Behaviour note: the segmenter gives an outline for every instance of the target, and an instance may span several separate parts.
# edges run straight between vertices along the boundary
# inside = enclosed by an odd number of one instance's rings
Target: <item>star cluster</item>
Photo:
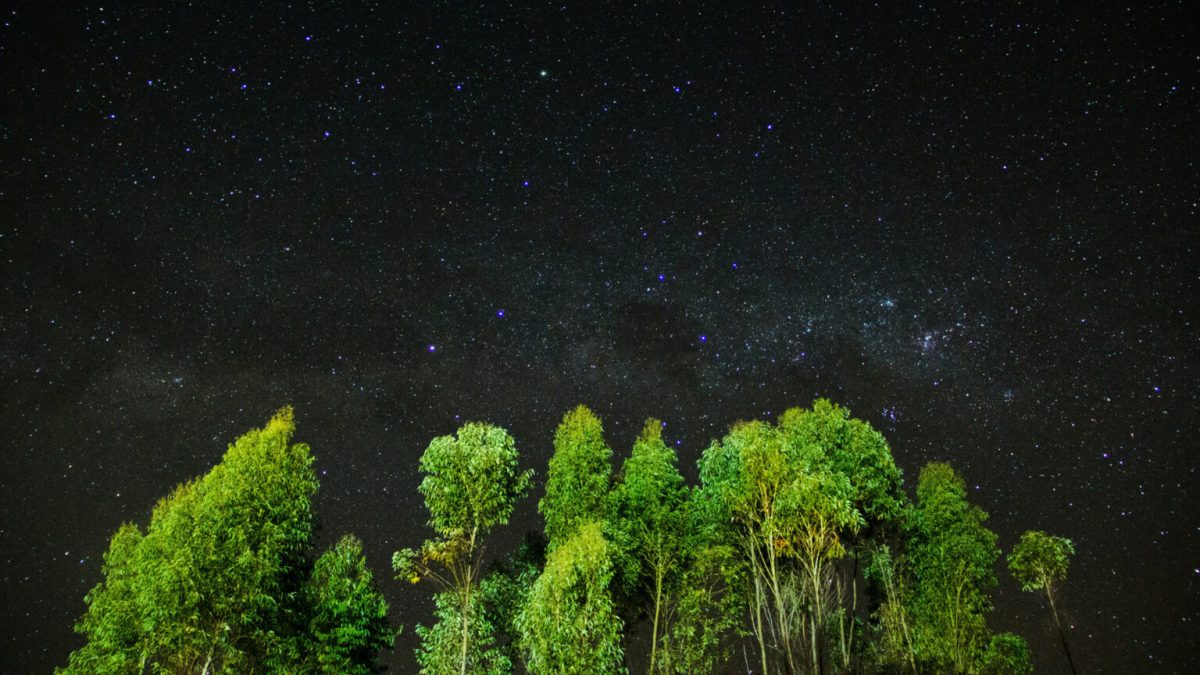
[[[555,423],[570,406],[585,401],[603,417],[609,441],[623,457],[646,416],[660,417],[690,476],[701,450],[738,418],[765,418],[826,395],[883,431],[910,480],[929,459],[949,460],[963,473],[1006,550],[1030,527],[1072,538],[1079,549],[1064,599],[1086,668],[1171,673],[1194,667],[1200,591],[1200,498],[1191,440],[1197,436],[1197,214],[1195,37],[1182,2],[1074,9],[1013,3],[911,7],[663,2],[619,11],[594,2],[544,5],[342,2],[294,6],[23,3],[0,16],[2,112],[0,362],[0,556],[3,560],[0,671],[42,670],[65,663],[85,591],[98,581],[107,538],[123,520],[145,523],[156,498],[214,464],[230,440],[289,401],[318,460],[323,537],[359,533],[397,616],[410,626],[429,612],[429,599],[388,580],[389,553],[424,537],[416,461],[429,439],[476,418],[508,427],[529,466],[543,472]],[[993,624],[1028,637],[1040,670],[1058,667],[1040,607],[1002,572]],[[396,673],[413,669],[409,629],[389,659]],[[509,540],[538,523],[532,500],[520,506]]]

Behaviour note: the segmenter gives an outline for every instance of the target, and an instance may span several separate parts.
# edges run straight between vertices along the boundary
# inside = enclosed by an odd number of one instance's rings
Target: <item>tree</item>
[[[566,414],[556,431],[554,442],[554,453],[549,462],[544,495],[537,506],[545,521],[545,532],[548,542],[548,550],[552,550],[571,536],[575,529],[585,523],[603,520],[611,473],[611,450],[605,443],[600,419],[585,406],[581,405]]]
[[[809,474],[803,474],[794,481],[781,500],[780,509],[781,521],[795,523],[788,527],[796,533],[779,545],[785,548],[792,547],[801,567],[806,595],[809,601],[809,669],[815,673],[821,671],[820,639],[828,612],[841,601],[840,592],[832,598],[826,598],[832,562],[846,554],[840,534],[857,532],[862,525],[862,516],[853,506],[851,485],[844,475],[831,472],[816,472]]]
[[[137,570],[135,556],[143,536],[135,524],[126,523],[122,525],[112,537],[108,551],[104,554],[103,581],[89,592],[85,598],[88,610],[74,629],[86,638],[84,646],[69,655],[68,673],[137,673],[143,669],[140,644],[142,637],[136,592]]]
[[[746,562],[733,547],[713,543],[692,551],[667,610],[657,667],[659,672],[689,675],[694,673],[717,672],[730,660],[732,653],[731,637],[744,634],[740,627],[746,612],[745,594],[742,590],[747,571]]]
[[[922,668],[963,673],[978,673],[984,664],[991,637],[985,618],[992,607],[989,591],[996,585],[994,566],[999,556],[995,533],[986,527],[987,513],[967,502],[964,480],[947,464],[934,462],[925,466],[920,473],[909,550],[909,559],[915,579],[910,611],[916,655]]]
[[[768,644],[780,652],[787,672],[798,672],[803,665],[815,673],[821,669],[821,640],[828,612],[837,599],[827,597],[832,569],[831,562],[845,554],[841,536],[858,531],[864,520],[853,504],[853,486],[845,475],[833,471],[821,443],[797,441],[797,435],[784,425],[777,427],[761,422],[738,423],[720,443],[714,443],[701,457],[702,505],[710,522],[730,523],[732,527],[716,526],[746,556],[751,578],[751,626],[758,642],[762,669],[768,672]],[[792,420],[800,413],[791,410],[783,419]]]
[[[903,566],[906,562],[902,557],[898,560],[893,556],[891,548],[885,544],[879,544],[870,549],[864,574],[868,580],[882,588],[883,598],[874,615],[877,639],[874,645],[876,662],[886,670],[910,670],[913,674],[918,672],[909,606],[912,598],[912,585],[910,576]]]
[[[374,661],[375,650],[392,642],[385,618],[387,606],[362,574],[350,577],[351,588],[337,586],[338,574],[355,572],[353,566],[338,569],[329,559],[318,568],[309,563],[313,532],[311,498],[318,486],[308,445],[290,443],[296,426],[291,407],[280,410],[265,427],[240,436],[209,474],[181,486],[155,506],[146,534],[130,523],[117,530],[105,559],[104,580],[86,596],[88,609],[76,629],[88,639],[84,647],[71,655],[67,672],[143,672],[208,673],[217,671],[292,670],[320,661],[320,654],[341,653],[336,670],[364,672]],[[357,548],[344,546],[333,553],[354,556]],[[340,600],[353,606],[331,611]]]
[[[1040,531],[1033,530],[1024,532],[1019,542],[1008,557],[1008,568],[1024,591],[1043,591],[1047,600],[1051,614],[1072,674],[1076,671],[1069,648],[1066,633],[1057,611],[1055,602],[1057,583],[1066,579],[1070,558],[1074,553],[1074,547],[1070,539],[1054,536]]]
[[[534,584],[517,621],[530,672],[570,675],[588,675],[623,672],[621,638],[623,624],[616,613],[609,586],[613,578],[610,546],[603,536],[600,522],[579,525],[570,537],[549,552],[545,568]]]
[[[722,440],[713,442],[700,459],[701,486],[698,497],[698,510],[715,540],[727,542],[745,559],[748,572],[748,603],[752,631],[757,642],[762,672],[770,672],[768,645],[783,651],[789,669],[794,670],[793,642],[799,632],[797,621],[798,609],[794,593],[787,592],[788,584],[796,578],[787,576],[781,558],[785,549],[775,545],[784,538],[778,530],[780,524],[775,515],[780,495],[789,479],[786,459],[776,429],[762,422],[736,423]]]
[[[309,647],[301,650],[307,670],[314,672],[362,675],[374,672],[375,655],[382,649],[391,647],[393,637],[387,621],[388,605],[377,588],[362,552],[362,541],[351,535],[345,535],[316,561],[309,579],[304,588],[308,619],[305,634]]]
[[[809,410],[793,408],[784,412],[779,421],[779,426],[791,445],[797,449],[816,446],[820,453],[809,451],[804,454],[820,462],[827,462],[829,470],[846,476],[853,490],[853,503],[867,525],[890,523],[898,518],[908,501],[902,489],[903,474],[896,465],[885,438],[866,422],[850,417],[850,410],[819,397]]]
[[[827,604],[836,626],[833,643],[837,649],[841,668],[847,671],[854,670],[855,639],[861,619],[857,614],[859,562],[860,555],[895,532],[898,521],[909,500],[902,489],[902,473],[896,465],[886,440],[866,422],[851,417],[849,410],[820,397],[813,402],[811,409],[792,408],[784,412],[778,423],[792,454],[802,466],[817,467],[845,477],[851,490],[851,504],[861,516],[861,527],[843,529],[838,533],[852,557],[852,564],[833,568],[834,582]],[[850,607],[844,606],[848,596]]]
[[[661,436],[662,422],[649,418],[623,466],[621,480],[612,495],[611,526],[622,553],[618,558],[624,562],[621,570],[625,586],[650,602],[652,621],[651,648],[648,672],[655,673],[660,635],[660,621],[688,552],[685,533],[688,492],[677,466],[677,455],[663,443]]]
[[[490,630],[476,606],[477,585],[482,563],[482,538],[495,527],[507,523],[517,500],[527,492],[533,471],[518,472],[518,454],[512,438],[503,428],[481,423],[466,423],[455,435],[433,438],[420,460],[420,470],[426,474],[419,488],[431,517],[429,523],[438,537],[425,542],[419,551],[407,549],[394,553],[393,566],[399,576],[415,583],[426,576],[440,583],[447,595],[435,597],[439,622],[433,628],[417,628],[423,644],[417,655],[425,673],[488,671],[495,666],[497,655],[492,653]]]
[[[546,545],[544,538],[539,532],[529,531],[526,535],[518,549],[497,564],[495,568],[484,577],[480,587],[482,603],[486,620],[494,627],[496,648],[512,665],[525,662],[520,646],[520,631],[518,627],[518,618],[545,563]]]

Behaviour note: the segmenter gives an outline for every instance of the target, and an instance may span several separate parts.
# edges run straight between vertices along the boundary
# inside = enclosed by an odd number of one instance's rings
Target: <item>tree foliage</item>
[[[747,609],[743,590],[747,570],[745,561],[734,548],[722,544],[704,545],[690,552],[689,559],[667,606],[658,658],[650,672],[675,673],[681,675],[719,671],[732,658],[733,638],[745,634],[741,627]]]
[[[932,462],[922,469],[917,486],[917,500],[911,524],[913,529],[908,547],[910,564],[915,578],[909,612],[912,620],[916,660],[924,668],[963,673],[975,673],[996,662],[993,636],[985,620],[992,607],[990,591],[997,583],[993,569],[1000,554],[995,533],[986,527],[987,513],[967,501],[964,480],[946,463]],[[1007,655],[1020,654],[1006,638],[1001,643]]]
[[[310,647],[298,650],[301,661],[310,672],[337,673],[355,675],[373,672],[374,656],[379,650],[391,647],[392,637],[387,618],[388,605],[376,588],[373,577],[362,551],[362,541],[351,535],[346,535],[318,558],[304,589],[308,611],[307,637]]]
[[[1051,535],[1040,531],[1032,530],[1024,533],[1008,559],[1009,569],[1024,591],[1043,591],[1048,603],[1052,619],[1072,673],[1076,672],[1066,633],[1057,608],[1057,584],[1066,579],[1070,559],[1074,552],[1073,543],[1068,539]]]
[[[419,487],[430,515],[429,523],[438,537],[426,541],[420,550],[404,549],[393,555],[393,566],[399,576],[414,583],[429,577],[440,583],[444,590],[435,598],[438,622],[432,627],[418,627],[417,632],[423,641],[417,656],[424,673],[492,672],[506,668],[507,660],[493,646],[494,628],[477,606],[478,585],[482,563],[482,538],[498,525],[507,524],[516,501],[527,492],[533,471],[518,471],[518,454],[512,437],[503,428],[481,423],[466,423],[455,435],[433,438],[419,462],[425,477]]]
[[[611,474],[611,450],[605,443],[600,419],[586,406],[581,405],[566,414],[557,429],[554,440],[554,452],[549,462],[544,495],[537,506],[545,521],[545,532],[550,550],[569,538],[576,528],[586,523],[603,521]]]
[[[518,549],[503,560],[482,580],[480,588],[482,605],[487,620],[494,629],[495,648],[513,665],[524,663],[524,655],[520,648],[520,633],[518,621],[522,608],[526,606],[530,593],[545,563],[545,540],[538,532],[528,532]]]
[[[651,650],[648,670],[655,672],[661,625],[666,607],[672,600],[689,551],[686,532],[688,492],[678,468],[676,453],[664,444],[661,437],[662,425],[659,420],[649,419],[622,468],[620,481],[613,490],[609,532],[613,533],[615,557],[626,593],[645,603],[651,618]]]
[[[865,422],[851,417],[849,410],[825,399],[817,399],[810,409],[791,408],[780,417],[779,425],[793,447],[806,450],[803,455],[818,463],[826,463],[831,472],[845,476],[853,492],[852,503],[866,523],[893,522],[899,517],[908,500],[902,489],[902,473],[896,465],[888,444],[882,435]]]
[[[117,531],[105,557],[104,579],[86,598],[88,609],[76,628],[88,642],[71,656],[66,672],[146,672],[195,673],[300,669],[319,670],[328,662],[333,672],[365,672],[373,667],[376,650],[392,643],[386,620],[386,604],[373,585],[354,540],[344,540],[314,566],[308,563],[313,534],[311,499],[318,486],[308,445],[290,443],[295,428],[292,408],[283,408],[261,429],[248,432],[231,445],[219,464],[201,478],[182,485],[155,506],[146,534],[130,523]]]
[[[1056,584],[1066,578],[1071,556],[1074,554],[1074,546],[1069,539],[1050,535],[1040,531],[1031,530],[1025,532],[1017,545],[1008,556],[1009,569],[1024,591],[1052,590]]]
[[[587,675],[623,672],[621,638],[623,625],[615,610],[610,587],[613,576],[610,544],[605,540],[599,521],[580,525],[567,540],[549,552],[545,568],[534,584],[524,607],[517,621],[530,672]]]

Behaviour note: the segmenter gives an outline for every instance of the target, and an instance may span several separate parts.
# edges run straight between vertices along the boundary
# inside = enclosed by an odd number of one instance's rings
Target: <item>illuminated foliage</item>
[[[533,471],[518,471],[518,454],[511,436],[503,428],[481,423],[464,424],[455,435],[433,438],[419,462],[425,477],[419,487],[437,537],[426,541],[419,550],[405,549],[393,555],[393,567],[401,579],[415,583],[426,577],[438,582],[444,589],[435,597],[438,621],[433,627],[417,627],[422,644],[417,653],[423,673],[495,672],[506,667],[507,660],[493,648],[493,628],[478,606],[482,540],[494,527],[507,523],[517,500],[527,492]]]
[[[88,610],[76,628],[88,642],[71,656],[67,672],[160,672],[183,673],[302,669],[320,672],[368,672],[373,668],[376,651],[391,644],[385,604],[365,567],[357,540],[345,538],[313,566],[306,562],[313,536],[311,498],[318,486],[308,445],[290,443],[295,428],[292,408],[283,408],[262,428],[239,437],[209,474],[179,487],[156,505],[144,536],[135,525],[124,525],[116,533],[105,559],[104,580],[87,595]]]

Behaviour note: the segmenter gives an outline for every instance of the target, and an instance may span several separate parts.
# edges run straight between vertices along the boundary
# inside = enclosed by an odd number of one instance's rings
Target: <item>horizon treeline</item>
[[[790,408],[774,422],[737,422],[699,457],[699,483],[690,486],[679,470],[677,452],[662,440],[663,422],[650,418],[619,466],[596,414],[580,404],[558,425],[538,507],[545,527],[528,533],[519,547],[491,561],[484,554],[489,534],[509,521],[514,507],[533,488],[534,470],[522,470],[515,442],[505,429],[476,421],[431,441],[419,461],[431,538],[394,554],[391,565],[403,584],[434,584],[434,623],[416,626],[416,658],[422,673],[878,673],[1030,673],[1028,643],[1018,635],[994,632],[987,624],[1001,551],[983,510],[969,503],[963,479],[946,463],[930,462],[920,472],[912,500],[884,436],[840,406],[820,398],[808,409]],[[386,601],[365,562],[361,542],[349,534],[318,556],[314,550],[311,498],[318,486],[308,445],[291,443],[295,421],[290,407],[236,441],[213,470],[160,500],[145,531],[130,523],[118,529],[104,558],[103,581],[86,595],[87,611],[76,627],[87,643],[71,654],[66,673],[376,672],[378,652],[394,645]],[[1008,567],[1022,589],[1043,594],[1071,673],[1075,670],[1056,595],[1075,549],[1068,539],[1028,530],[1008,556]]]

